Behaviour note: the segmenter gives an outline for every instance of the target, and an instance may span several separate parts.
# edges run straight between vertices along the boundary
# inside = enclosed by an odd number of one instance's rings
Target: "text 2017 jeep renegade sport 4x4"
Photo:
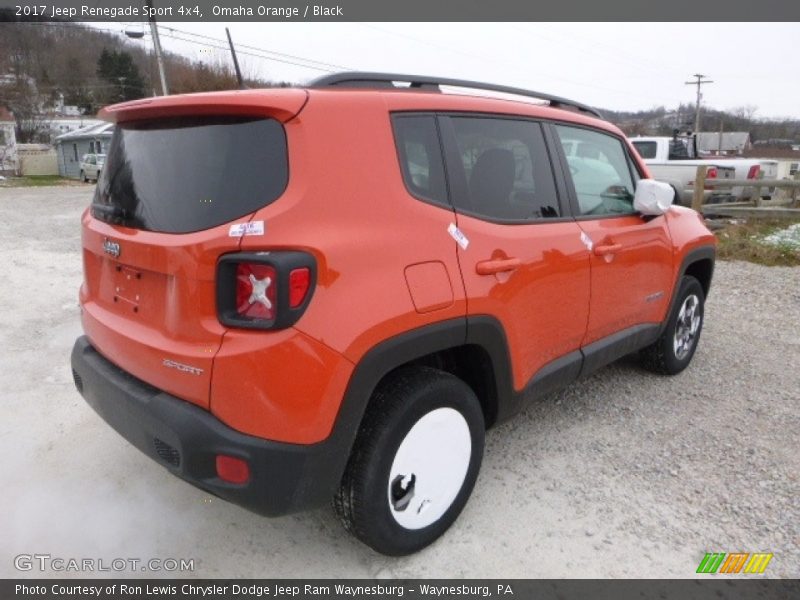
[[[180,477],[210,493],[266,515],[282,515],[331,501],[349,531],[379,552],[396,555],[417,551],[439,537],[457,518],[477,481],[486,429],[516,413],[523,404],[629,353],[640,351],[646,367],[671,375],[687,367],[697,346],[714,264],[715,242],[697,212],[671,205],[675,190],[648,178],[647,169],[620,131],[589,108],[562,98],[485,84],[411,76],[351,73],[326,77],[305,89],[248,90],[146,99],[110,106],[103,116],[117,124],[94,200],[82,218],[84,282],[79,292],[85,336],[77,340],[71,357],[75,384],[90,405],[132,444]],[[540,98],[548,104],[441,92],[440,85],[490,89]]]

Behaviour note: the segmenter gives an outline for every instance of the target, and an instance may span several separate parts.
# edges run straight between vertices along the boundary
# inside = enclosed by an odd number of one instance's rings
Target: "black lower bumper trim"
[[[319,506],[329,501],[338,485],[344,458],[327,442],[310,445],[297,445],[270,441],[241,433],[229,427],[205,410],[161,391],[139,380],[113,364],[98,353],[84,336],[77,340],[72,352],[71,362],[77,388],[92,408],[112,427],[141,451],[179,477],[208,492],[263,515],[276,516]],[[242,485],[225,482],[216,476],[215,460],[218,453],[243,458],[249,463],[251,476],[248,482]]]

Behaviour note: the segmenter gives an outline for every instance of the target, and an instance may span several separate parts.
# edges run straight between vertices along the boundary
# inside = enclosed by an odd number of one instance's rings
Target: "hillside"
[[[757,117],[757,108],[751,106],[743,107],[729,111],[722,111],[703,106],[701,113],[700,131],[719,132],[721,127],[724,132],[739,131],[749,131],[753,142],[779,139],[800,141],[800,119],[762,119]],[[616,124],[628,135],[671,135],[674,129],[685,130],[694,130],[695,105],[682,104],[676,108],[667,110],[664,106],[646,110],[631,112],[625,112],[602,109],[604,116]]]
[[[69,23],[34,23],[4,22],[0,25],[0,104],[7,104],[20,119],[25,119],[40,106],[50,105],[62,93],[66,104],[80,106],[84,114],[94,114],[102,105],[137,96],[150,96],[158,86],[158,72],[153,58],[141,40],[130,40],[122,34]],[[168,52],[164,55],[171,94],[237,88],[236,80],[226,55],[213,64],[193,60]],[[124,57],[126,77],[109,77],[113,70],[106,65],[104,78],[101,57]],[[254,88],[275,85],[269,82],[250,78],[245,81]]]
[[[94,114],[103,105],[134,97],[150,95],[159,88],[158,73],[149,45],[140,40],[131,40],[121,33],[69,23],[34,23],[0,22],[0,105],[7,105],[22,122],[33,120],[40,109],[63,94],[65,104],[78,105],[85,114]],[[172,94],[237,88],[228,54],[224,52],[214,52],[215,62],[195,61],[169,52],[165,54],[167,76]],[[752,141],[774,139],[800,140],[800,120],[771,120],[757,118],[757,108],[749,106],[726,112],[703,107],[701,131],[750,131]],[[629,135],[644,134],[669,135],[674,129],[691,130],[694,126],[694,105],[682,105],[672,109],[660,107],[634,112],[625,112],[602,109],[603,114]],[[248,77],[244,74],[249,87],[261,87],[287,85]]]

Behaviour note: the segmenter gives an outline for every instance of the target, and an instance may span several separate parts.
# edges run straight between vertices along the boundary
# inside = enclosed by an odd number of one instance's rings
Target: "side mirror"
[[[644,215],[648,215],[655,216],[664,214],[673,203],[675,196],[675,189],[669,184],[651,179],[640,179],[636,187],[633,204],[635,210]]]

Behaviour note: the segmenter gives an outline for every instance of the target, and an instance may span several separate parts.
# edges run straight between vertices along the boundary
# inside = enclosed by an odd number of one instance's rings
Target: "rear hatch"
[[[254,212],[281,197],[289,177],[287,142],[282,123],[298,113],[306,101],[306,91],[282,90],[270,92],[237,92],[174,97],[119,105],[106,110],[105,117],[118,121],[91,207],[83,217],[83,247],[84,281],[81,291],[84,330],[97,350],[122,369],[157,388],[208,409],[213,360],[227,329],[218,322],[215,301],[215,271],[220,255],[238,250],[244,232],[240,225],[251,221]]]

